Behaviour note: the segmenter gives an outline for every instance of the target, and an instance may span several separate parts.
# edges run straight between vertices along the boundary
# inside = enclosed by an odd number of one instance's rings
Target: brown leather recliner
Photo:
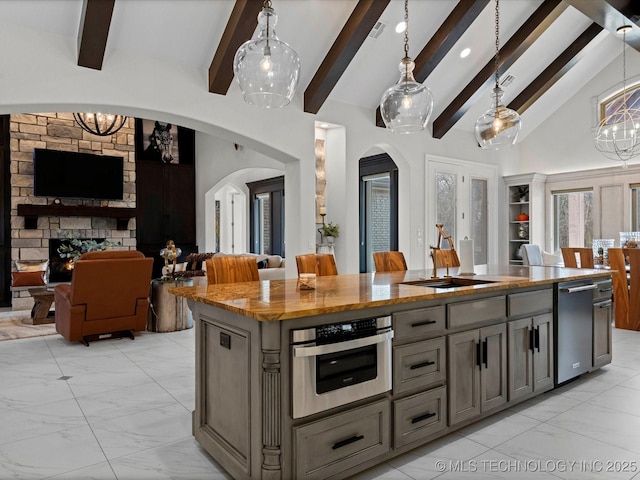
[[[146,328],[148,312],[153,259],[147,258],[139,251],[113,251],[88,252],[82,255],[75,264],[71,284],[57,285],[54,290],[56,331],[69,341],[79,340],[88,345],[88,341],[99,338],[103,334],[124,332],[133,339],[133,331],[142,331]]]

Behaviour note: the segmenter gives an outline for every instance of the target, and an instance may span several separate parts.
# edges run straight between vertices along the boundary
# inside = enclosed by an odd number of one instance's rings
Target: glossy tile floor
[[[229,479],[191,437],[191,412],[194,407],[194,329],[171,333],[143,333],[134,340],[105,340],[92,343],[89,348],[65,341],[58,335],[0,342],[0,480],[49,478],[77,480]],[[561,388],[538,397],[358,475],[358,480],[459,479],[469,478],[504,479],[582,479],[611,478],[640,480],[640,332],[614,331],[614,363]]]

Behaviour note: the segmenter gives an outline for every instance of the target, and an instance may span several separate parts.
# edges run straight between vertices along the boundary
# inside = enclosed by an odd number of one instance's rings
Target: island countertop
[[[485,267],[477,267],[475,271],[484,272],[471,277],[456,276],[452,268],[453,278],[470,278],[493,282],[489,283],[451,288],[439,288],[411,285],[403,283],[430,279],[432,270],[414,270],[386,273],[345,274],[334,276],[317,277],[315,290],[299,289],[297,278],[281,280],[246,282],[204,286],[171,288],[169,292],[182,297],[237,313],[261,321],[280,321],[315,315],[406,303],[439,298],[491,292],[507,289],[534,286],[587,278],[604,278],[612,275],[609,270],[532,266],[490,265]]]

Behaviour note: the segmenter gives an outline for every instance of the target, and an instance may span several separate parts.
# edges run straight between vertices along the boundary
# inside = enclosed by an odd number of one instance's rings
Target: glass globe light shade
[[[83,129],[89,133],[99,136],[106,136],[113,135],[123,127],[127,120],[127,116],[120,115],[99,113],[73,113],[74,121]]]
[[[640,110],[636,109],[629,109],[624,105],[619,110],[603,119],[598,126],[594,139],[595,147],[599,151],[607,158],[614,160],[626,162],[640,154]]]
[[[493,89],[492,99],[493,103],[492,108],[484,113],[476,122],[475,127],[475,136],[480,146],[484,149],[496,150],[515,144],[521,125],[520,115],[515,111],[504,106],[502,101],[503,93],[501,88],[497,87]]]
[[[239,84],[245,101],[252,105],[265,108],[283,107],[290,103],[295,93],[300,71],[300,61],[296,52],[286,43],[279,40],[276,35],[274,28],[277,22],[277,16],[272,8],[264,7],[258,16],[258,20],[260,31],[257,39],[248,41],[241,45],[235,55],[233,64],[235,77]]]
[[[425,129],[433,109],[433,97],[431,92],[424,84],[416,82],[413,73],[416,64],[408,57],[404,57],[398,68],[401,73],[399,81],[384,92],[380,105],[381,116],[387,128],[393,133],[404,134],[417,133]]]

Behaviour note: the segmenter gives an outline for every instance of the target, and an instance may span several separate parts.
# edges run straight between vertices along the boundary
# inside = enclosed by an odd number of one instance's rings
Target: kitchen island
[[[175,288],[170,292],[188,299],[196,327],[196,407],[193,418],[193,434],[203,447],[235,478],[287,479],[298,478],[344,478],[449,433],[524,400],[554,388],[556,382],[556,348],[558,284],[579,280],[589,284],[594,313],[585,319],[592,330],[588,370],[599,368],[611,361],[611,279],[608,271],[551,267],[490,266],[480,275],[431,280],[431,270],[318,277],[315,290],[300,290],[296,279]]]

